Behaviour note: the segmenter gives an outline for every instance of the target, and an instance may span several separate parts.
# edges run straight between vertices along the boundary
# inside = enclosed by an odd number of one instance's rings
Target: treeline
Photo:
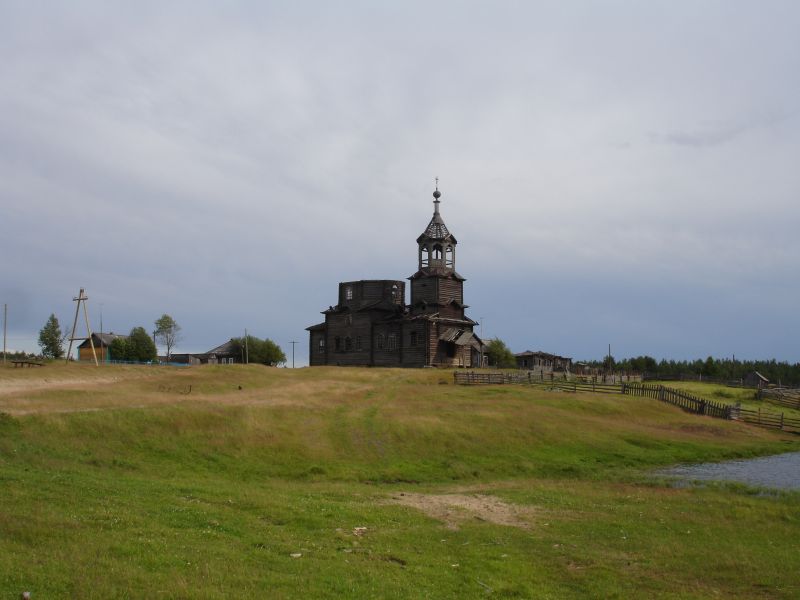
[[[794,364],[773,360],[760,360],[716,359],[710,356],[705,359],[687,360],[680,361],[663,359],[659,361],[649,356],[641,356],[617,361],[611,356],[610,366],[608,357],[601,361],[587,361],[588,365],[594,368],[621,371],[644,373],[656,377],[668,379],[675,379],[683,377],[702,377],[725,381],[741,380],[749,373],[757,371],[772,383],[793,386],[800,386],[800,363]]]

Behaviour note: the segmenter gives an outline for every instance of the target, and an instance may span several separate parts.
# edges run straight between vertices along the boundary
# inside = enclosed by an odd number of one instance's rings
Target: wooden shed
[[[91,339],[93,343],[98,362],[108,362],[114,359],[110,350],[110,346],[114,340],[119,338],[126,339],[128,335],[123,335],[111,333],[92,333]],[[78,347],[78,361],[94,361],[91,345],[89,339],[85,339]]]
[[[751,387],[756,387],[760,389],[768,386],[769,380],[757,371],[752,371],[747,373],[743,379],[743,385]]]

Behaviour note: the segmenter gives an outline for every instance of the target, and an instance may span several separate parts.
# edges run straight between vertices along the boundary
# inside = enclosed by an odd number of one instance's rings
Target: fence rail
[[[786,417],[784,413],[776,413],[760,410],[743,409],[739,404],[735,405],[725,404],[693,395],[684,391],[660,385],[637,383],[605,384],[575,380],[571,381],[553,378],[549,381],[527,375],[517,373],[457,371],[453,373],[455,383],[463,385],[500,384],[523,384],[553,390],[572,392],[606,393],[638,396],[654,399],[677,406],[683,410],[691,413],[729,420],[735,420],[759,426],[800,433],[800,418]]]
[[[634,384],[624,384],[622,393],[647,397],[678,406],[684,410],[692,413],[727,419],[733,419],[732,413],[735,406],[721,403],[695,396],[684,391],[660,385]]]
[[[759,399],[790,408],[800,409],[800,389],[778,388],[759,389],[758,395]]]
[[[744,409],[739,408],[737,411],[737,419],[751,424],[800,433],[800,418],[786,417],[784,413],[773,413],[764,411],[760,409],[756,410]]]

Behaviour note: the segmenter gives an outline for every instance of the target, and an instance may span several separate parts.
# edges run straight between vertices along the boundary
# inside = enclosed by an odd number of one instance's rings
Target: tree
[[[130,360],[141,362],[150,362],[157,359],[157,350],[155,344],[147,332],[143,327],[134,327],[131,331],[128,340],[129,352]]]
[[[514,368],[517,366],[515,356],[502,340],[496,338],[489,341],[487,345],[485,353],[487,357],[489,365],[499,368]]]
[[[182,338],[180,334],[181,328],[173,318],[167,314],[163,314],[160,318],[155,321],[155,336],[158,341],[166,347],[166,354],[168,358],[171,356],[171,350],[180,342]]]
[[[137,362],[151,362],[157,359],[157,352],[155,344],[149,335],[143,327],[134,327],[127,338],[117,338],[113,340],[110,346],[110,355],[113,360]]]
[[[129,360],[130,352],[128,338],[124,337],[118,337],[113,339],[109,347],[109,355],[112,360],[117,361],[125,361]]]
[[[701,370],[702,375],[712,377],[717,374],[717,364],[715,360],[712,356],[708,356],[706,360],[703,364]]]
[[[64,338],[58,320],[52,313],[46,323],[39,333],[38,344],[42,351],[42,355],[47,358],[61,358],[64,354],[63,342]]]
[[[247,335],[246,356],[250,363],[255,363],[275,366],[286,362],[286,357],[283,351],[278,345],[268,338],[262,340],[255,336]],[[245,338],[232,338],[234,351],[238,352],[245,357]]]

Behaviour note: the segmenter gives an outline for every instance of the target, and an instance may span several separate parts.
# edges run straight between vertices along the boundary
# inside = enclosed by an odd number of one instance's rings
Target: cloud
[[[793,275],[800,246],[793,225],[799,221],[797,158],[800,135],[794,107],[800,82],[786,76],[800,59],[792,26],[800,8],[778,1],[769,12],[743,4],[676,7],[670,3],[627,6],[456,3],[350,6],[318,4],[114,3],[83,2],[57,6],[12,5],[0,26],[0,109],[0,252],[5,258],[0,299],[14,305],[15,326],[34,335],[50,313],[69,314],[78,286],[88,288],[96,321],[100,302],[108,325],[122,332],[169,312],[184,326],[185,350],[206,350],[246,328],[282,343],[300,338],[331,302],[341,279],[408,277],[416,266],[415,239],[430,218],[433,176],[440,175],[444,218],[459,240],[459,270],[467,279],[467,303],[516,349],[539,347],[585,358],[614,337],[633,354],[675,355],[726,353],[732,338],[712,335],[714,327],[738,330],[757,353],[800,360],[791,332],[798,330],[798,314],[776,298],[798,297]],[[684,327],[674,306],[709,327]]]
[[[734,122],[723,122],[709,125],[694,131],[690,131],[663,133],[650,133],[648,136],[651,142],[698,148],[704,148],[721,145],[732,141],[749,132],[762,128],[780,126],[784,122],[793,117],[797,113],[787,113],[779,115],[775,114]]]

